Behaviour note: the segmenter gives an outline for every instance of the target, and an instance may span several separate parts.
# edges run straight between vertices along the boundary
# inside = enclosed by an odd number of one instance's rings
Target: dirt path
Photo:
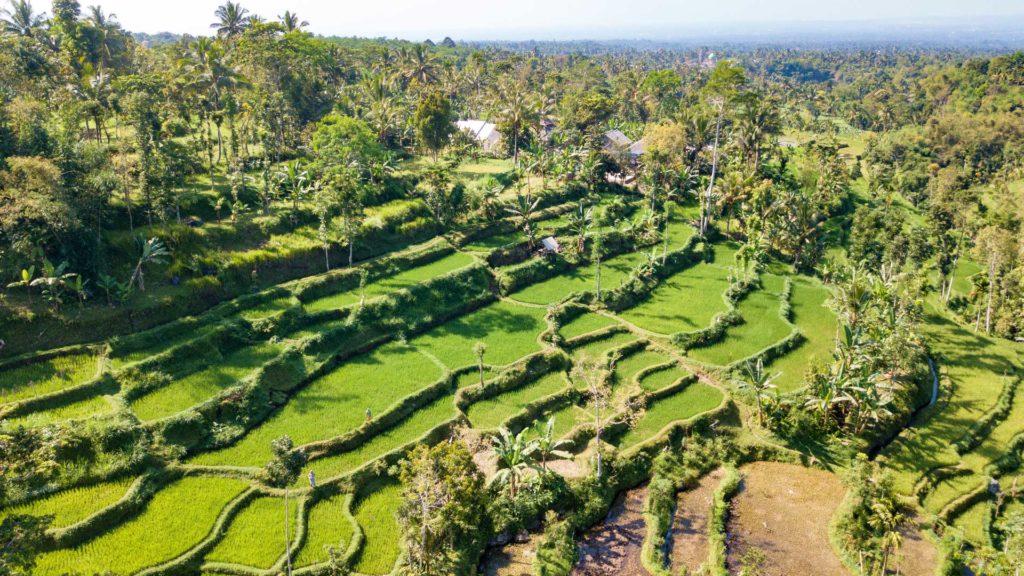
[[[640,558],[642,545],[646,534],[646,529],[643,517],[643,508],[647,493],[647,487],[643,486],[626,492],[618,497],[605,521],[592,528],[585,533],[579,545],[579,559],[572,573],[576,576],[647,576],[648,572],[642,567]]]
[[[922,519],[916,515],[908,517],[908,522],[899,530],[903,538],[896,563],[899,569],[898,573],[904,576],[933,576],[935,573],[939,555],[938,551],[934,543],[923,534],[921,528]]]
[[[683,567],[690,574],[696,573],[708,556],[707,542],[709,513],[714,491],[719,485],[724,474],[724,469],[717,469],[703,478],[694,489],[679,494],[670,535],[668,556],[673,573],[681,572]]]
[[[745,563],[758,564],[762,576],[835,576],[848,574],[831,547],[828,537],[829,522],[846,491],[840,479],[829,472],[786,464],[759,462],[742,467],[743,479],[740,492],[733,498],[728,526],[728,562],[730,573],[738,574]]]

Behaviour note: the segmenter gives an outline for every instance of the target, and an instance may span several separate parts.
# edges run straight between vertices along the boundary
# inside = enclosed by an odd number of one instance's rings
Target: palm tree
[[[170,252],[159,238],[153,237],[143,243],[141,254],[129,282],[129,288],[137,283],[141,291],[145,292],[144,273],[144,269],[145,265],[164,261]]]
[[[507,80],[499,85],[496,97],[497,119],[506,132],[505,138],[509,136],[508,132],[511,132],[513,151],[514,167],[518,168],[520,136],[523,132],[525,127],[535,125],[539,118],[536,107],[532,102],[527,91],[522,83],[511,80]]]
[[[113,53],[112,40],[115,32],[119,30],[120,26],[116,21],[117,17],[116,14],[105,14],[103,10],[100,6],[93,5],[89,7],[89,16],[86,18],[101,35],[99,43],[101,51],[101,63],[104,67],[108,66]]]
[[[880,501],[872,504],[871,509],[871,514],[868,518],[869,525],[881,534],[882,554],[882,562],[879,573],[886,574],[888,562],[891,554],[901,546],[902,538],[899,528],[905,522],[905,517],[889,502]]]
[[[203,36],[189,45],[186,56],[177,62],[188,79],[188,85],[192,90],[206,98],[217,130],[217,163],[220,163],[223,151],[223,141],[221,130],[223,121],[222,106],[225,93],[247,84],[237,68],[227,63],[224,49],[221,44]],[[211,173],[213,168],[212,163],[210,167]]]
[[[436,78],[436,64],[433,56],[423,44],[416,44],[409,48],[402,48],[399,53],[401,62],[400,67],[400,73],[406,85],[418,84],[424,86],[431,84]]]
[[[555,438],[555,417],[551,416],[543,426],[537,426],[537,452],[540,458],[542,471],[547,473],[547,461],[550,459],[568,459],[573,456],[565,449],[572,444],[567,440]]]
[[[758,421],[760,425],[764,426],[764,418],[763,405],[769,391],[776,388],[772,383],[780,374],[769,375],[764,369],[763,359],[759,357],[755,365],[747,360],[745,367],[747,378],[739,381],[737,386],[741,389],[745,389],[749,390],[753,393],[757,407]]]
[[[248,11],[239,4],[228,0],[225,4],[217,8],[215,12],[216,22],[210,24],[210,28],[215,28],[218,36],[231,39],[242,33],[249,24]]]
[[[484,357],[487,350],[487,345],[483,342],[476,342],[473,346],[473,352],[477,359],[478,363],[480,385],[483,386],[485,378]]]
[[[501,485],[509,485],[510,494],[514,499],[518,492],[519,483],[527,471],[536,468],[534,454],[538,448],[538,442],[534,440],[530,441],[526,440],[527,429],[522,431],[513,437],[510,431],[505,427],[500,427],[497,435],[490,438],[498,459],[498,470],[494,480]]]
[[[520,227],[526,235],[530,251],[534,250],[536,234],[533,224],[534,213],[539,205],[540,198],[534,199],[530,193],[524,195],[517,192],[514,203],[506,207],[506,211],[520,220]]]
[[[45,21],[45,13],[35,14],[31,2],[27,0],[9,0],[10,8],[6,9],[0,10],[0,26],[4,32],[25,36],[31,36],[34,30],[42,26]]]
[[[288,32],[296,31],[309,26],[308,21],[300,21],[297,14],[286,10],[283,16],[278,16],[278,18],[285,29]]]

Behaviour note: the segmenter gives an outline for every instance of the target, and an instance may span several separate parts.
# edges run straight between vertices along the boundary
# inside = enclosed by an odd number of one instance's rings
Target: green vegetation
[[[347,361],[337,369],[310,384],[299,392],[280,410],[234,445],[224,449],[199,455],[193,461],[198,464],[238,466],[261,466],[270,460],[270,440],[287,434],[300,445],[341,435],[356,428],[365,421],[365,410],[370,409],[373,414],[380,414],[400,399],[421,389],[440,378],[442,374],[440,368],[412,347],[400,344],[392,344],[380,348],[371,353]],[[388,382],[388,386],[368,386],[367,382]]]
[[[472,257],[458,251],[450,255],[425,265],[405,270],[393,275],[366,284],[364,292],[357,288],[341,292],[313,300],[305,305],[307,310],[313,312],[321,310],[335,309],[359,303],[363,296],[368,299],[384,295],[406,288],[471,264],[474,261]]]
[[[586,313],[560,327],[559,333],[565,339],[571,339],[581,335],[609,327],[617,323],[614,319],[603,315],[592,313]]]
[[[623,449],[628,448],[653,437],[670,424],[686,420],[715,408],[723,401],[722,393],[714,387],[698,382],[689,385],[681,391],[653,402],[646,410],[635,426],[617,440],[617,445]]]
[[[280,345],[268,343],[260,343],[244,347],[225,356],[215,364],[176,380],[132,402],[129,407],[140,419],[147,421],[168,417],[211,398],[221,391],[239,383],[242,378],[279,354],[284,349]]]
[[[127,477],[121,479],[63,491],[28,503],[0,510],[0,520],[14,514],[28,514],[36,516],[53,516],[52,527],[65,527],[76,523],[122,498],[135,478]]]
[[[330,558],[326,548],[330,546],[343,549],[351,542],[353,535],[353,526],[347,509],[348,495],[338,494],[314,504],[309,513],[306,539],[298,555],[293,561],[294,567],[303,567],[324,562]]]
[[[205,561],[237,564],[264,569],[269,569],[285,550],[284,530],[285,507],[284,498],[274,497],[260,497],[249,503],[230,523],[223,538],[213,550],[205,556]],[[291,531],[296,529],[297,513],[299,509],[299,502],[293,498],[289,503],[291,518]]]
[[[748,295],[738,304],[737,309],[744,321],[741,325],[728,328],[725,339],[706,347],[695,348],[689,351],[689,356],[697,360],[711,364],[724,366],[749,357],[769,346],[783,340],[793,329],[780,315],[780,294],[782,289],[783,279],[775,275],[762,276],[763,288]]]
[[[476,342],[483,342],[488,345],[485,363],[492,365],[505,365],[539,349],[537,338],[546,327],[544,320],[545,309],[520,306],[506,302],[499,302],[467,315],[453,320],[413,340],[411,344],[435,356],[451,369],[473,365],[477,362],[471,347]]]
[[[520,413],[528,404],[564,390],[568,387],[568,382],[563,372],[554,372],[541,377],[533,382],[527,383],[515,389],[472,404],[467,411],[467,415],[473,427],[482,430],[494,430],[501,426],[510,418]]]
[[[13,368],[0,369],[0,404],[12,402],[61,390],[86,382],[96,376],[98,370],[96,354],[89,352],[82,352],[63,355]]]
[[[619,313],[623,319],[643,329],[660,334],[669,335],[679,332],[691,332],[707,327],[715,315],[726,311],[728,307],[723,295],[729,285],[728,268],[732,263],[733,250],[716,244],[714,264],[702,263],[681,272],[665,280],[651,293],[650,297],[634,307]]]
[[[306,468],[314,471],[319,479],[327,479],[348,473],[361,466],[377,459],[391,451],[415,442],[431,430],[455,418],[457,411],[454,405],[454,395],[443,395],[417,411],[393,427],[372,436],[365,442],[353,449],[340,454],[312,461]],[[295,486],[305,485],[307,479],[301,478],[296,481]]]
[[[399,556],[398,540],[399,530],[395,515],[399,507],[400,484],[389,481],[378,481],[366,488],[363,496],[358,501],[354,515],[364,534],[364,542],[354,568],[359,573],[370,575],[380,575],[390,573]]]
[[[527,287],[509,296],[515,300],[535,304],[550,304],[557,303],[573,293],[592,292],[596,291],[596,279],[597,267],[591,264],[577,268],[558,276]],[[601,264],[601,282],[602,290],[614,289],[627,279],[641,263],[646,261],[648,255],[643,252],[635,252],[604,260]]]
[[[770,373],[780,375],[772,381],[781,393],[791,392],[803,386],[805,374],[808,368],[823,363],[829,359],[834,349],[838,326],[836,317],[826,306],[830,296],[827,289],[806,277],[798,276],[793,278],[793,285],[791,298],[793,321],[805,339],[797,349],[771,363],[767,368]]]
[[[46,5],[0,0],[0,515],[1,573],[278,572],[284,549],[282,489],[288,487],[302,544],[293,560],[308,573],[451,574],[472,573],[492,537],[544,527],[529,543],[537,574],[568,574],[579,534],[601,520],[624,488],[647,485],[645,563],[653,575],[680,570],[659,557],[677,493],[724,464],[766,459],[819,464],[848,477],[849,495],[828,531],[834,550],[854,575],[891,573],[897,556],[1004,576],[1021,563],[1018,484],[1024,477],[1024,256],[1023,57],[986,40],[984,49],[860,45],[792,50],[730,44],[703,49],[550,43],[475,45],[320,37],[290,10],[273,20],[230,1],[217,9],[209,38],[133,35],[100,8],[62,0]],[[733,469],[714,497],[706,571],[758,572],[728,558],[751,542],[724,543],[729,500],[740,483]],[[832,509],[790,493],[777,508],[802,509],[820,530]],[[494,122],[499,138],[482,142],[455,124],[473,117]],[[765,548],[780,552],[793,542],[766,533]],[[539,241],[550,234],[562,249],[541,255]]]
[[[154,496],[142,513],[79,547],[46,553],[39,557],[37,569],[40,574],[58,574],[70,572],[116,572],[127,573],[173,559],[202,540],[210,531],[225,505],[247,488],[245,483],[237,479],[209,477],[186,477],[163,489]]]

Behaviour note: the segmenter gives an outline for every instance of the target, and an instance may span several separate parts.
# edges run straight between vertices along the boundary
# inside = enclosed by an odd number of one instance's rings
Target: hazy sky
[[[246,8],[271,20],[288,8],[310,22],[309,31],[325,35],[402,37],[417,40],[447,36],[459,39],[492,39],[631,38],[647,36],[670,37],[673,28],[699,28],[702,24],[743,23],[776,24],[781,22],[895,20],[1005,16],[1024,16],[1024,0],[591,0],[241,0]],[[128,30],[146,32],[166,31],[208,35],[214,10],[223,0],[82,0],[82,6],[98,3],[107,11],[115,13]],[[45,0],[35,0],[37,8],[50,4]]]

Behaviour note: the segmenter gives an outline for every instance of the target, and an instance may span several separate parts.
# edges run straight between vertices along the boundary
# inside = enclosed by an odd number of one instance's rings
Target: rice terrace
[[[968,38],[963,8],[908,1],[933,23],[904,27],[895,9],[866,1],[879,27],[815,12],[833,25],[826,34],[804,23],[786,32],[713,32],[692,27],[650,40],[580,40],[605,29],[543,29],[559,41],[528,41],[519,25],[534,6],[485,6],[454,0],[427,9],[384,0],[377,6],[300,5],[312,24],[290,10],[190,0],[175,7],[116,1],[118,15],[72,0],[0,2],[0,576],[554,575],[677,576],[1019,576],[1024,569],[1024,135],[1024,12],[996,0]],[[626,8],[595,0],[596,18],[625,28],[619,37],[646,37],[642,25],[685,24],[676,6]],[[377,30],[384,9],[418,37],[403,40]],[[571,24],[579,7],[557,0],[542,8]],[[467,40],[435,33],[443,15]],[[724,19],[745,16],[735,0],[723,0]]]

